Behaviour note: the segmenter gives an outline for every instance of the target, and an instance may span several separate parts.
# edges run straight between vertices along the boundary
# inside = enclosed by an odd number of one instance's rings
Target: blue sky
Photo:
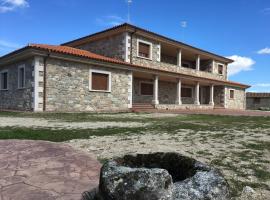
[[[230,80],[246,83],[252,85],[251,91],[264,92],[270,92],[270,0],[206,0],[202,1],[196,0],[169,0],[165,1],[153,0],[132,0],[130,11],[131,23],[150,30],[204,49],[228,57],[233,58],[236,62],[230,66]],[[0,55],[3,55],[29,43],[59,44],[127,21],[127,0],[48,0],[44,1],[38,0],[0,0]]]

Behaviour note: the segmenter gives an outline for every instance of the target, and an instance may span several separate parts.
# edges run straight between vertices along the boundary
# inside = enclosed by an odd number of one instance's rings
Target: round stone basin
[[[150,154],[144,154],[128,155],[108,161],[103,166],[101,170],[99,188],[91,193],[92,197],[87,199],[104,200],[191,200],[225,200],[230,199],[230,194],[228,185],[219,170],[215,169],[192,158],[187,157],[177,153],[152,153]]]

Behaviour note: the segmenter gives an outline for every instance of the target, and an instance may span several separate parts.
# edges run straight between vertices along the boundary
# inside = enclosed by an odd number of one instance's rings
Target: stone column
[[[213,105],[214,107],[214,86],[213,83],[210,87],[210,98],[209,105]]]
[[[196,70],[199,71],[200,69],[200,55],[197,55],[196,62]]]
[[[182,66],[182,50],[180,49],[178,49],[177,56],[177,66],[180,67]]]
[[[200,92],[200,86],[199,82],[197,82],[195,88],[195,99],[194,104],[196,105],[200,105],[200,101],[199,98],[200,94],[199,96]]]
[[[214,73],[215,60],[212,60],[211,71],[211,73]]]
[[[176,100],[176,104],[178,105],[182,105],[181,94],[181,79],[177,79],[177,89],[176,98],[177,96]]]
[[[159,104],[158,95],[158,86],[159,78],[156,74],[154,77],[154,82],[153,93],[153,97],[152,104],[157,105]]]

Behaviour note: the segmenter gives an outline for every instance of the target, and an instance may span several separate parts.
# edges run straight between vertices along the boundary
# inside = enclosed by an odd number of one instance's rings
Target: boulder
[[[230,199],[230,194],[228,185],[219,170],[215,169],[196,160],[177,153],[154,153],[150,154],[143,154],[129,155],[111,160],[104,164],[101,170],[99,187],[98,191],[90,193],[92,197],[87,199],[108,200],[225,200]]]

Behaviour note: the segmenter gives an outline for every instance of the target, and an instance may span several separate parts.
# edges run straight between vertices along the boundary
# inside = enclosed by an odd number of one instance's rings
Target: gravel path
[[[14,127],[36,128],[57,129],[96,129],[100,128],[117,127],[123,127],[121,128],[130,127],[140,127],[145,126],[148,124],[136,122],[128,122],[130,123],[122,122],[67,122],[56,120],[49,120],[41,118],[32,118],[10,117],[0,117],[0,127]]]

